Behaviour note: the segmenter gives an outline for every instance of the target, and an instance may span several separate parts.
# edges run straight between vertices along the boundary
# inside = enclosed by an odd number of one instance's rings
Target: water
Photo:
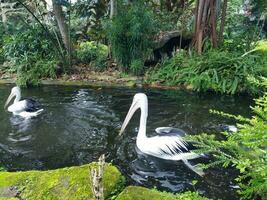
[[[127,179],[127,184],[140,185],[152,188],[156,186],[159,190],[177,192],[188,190],[196,190],[200,193],[212,198],[233,199],[239,199],[235,191],[233,182],[236,172],[232,169],[224,169],[218,168],[207,171],[207,175],[202,178],[191,171],[181,162],[166,161],[142,154],[136,149],[135,144],[139,121],[139,113],[135,114],[122,138],[117,138],[120,127],[131,104],[133,95],[137,92],[145,92],[149,98],[149,113],[147,129],[148,135],[153,136],[155,127],[168,126],[178,127],[191,134],[196,134],[201,132],[216,133],[220,132],[225,125],[233,125],[233,121],[209,113],[209,108],[246,116],[250,115],[249,107],[252,103],[251,99],[243,96],[237,97],[223,96],[208,94],[200,94],[182,91],[114,88],[101,88],[66,86],[44,86],[39,88],[23,89],[22,96],[35,98],[39,100],[46,111],[36,118],[24,119],[3,111],[3,106],[12,86],[8,85],[0,85],[0,164],[10,171],[38,169],[43,170],[83,164],[95,161],[101,154],[105,153],[108,161],[118,166]],[[199,181],[195,186],[191,185],[193,180]],[[193,161],[196,163],[206,161],[201,159]]]

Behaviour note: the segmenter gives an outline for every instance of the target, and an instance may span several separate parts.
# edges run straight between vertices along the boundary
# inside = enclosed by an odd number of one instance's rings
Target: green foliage
[[[37,53],[42,57],[48,58],[53,57],[54,53],[53,48],[51,41],[47,39],[47,36],[45,32],[41,28],[37,27],[33,27],[33,29],[29,29],[22,32],[18,32],[12,35],[6,36],[4,39],[4,47],[5,56],[8,61],[15,61],[20,58],[20,57],[25,55],[25,52],[32,53]]]
[[[38,55],[39,54],[25,54],[25,55],[20,57],[20,58],[16,63],[16,65],[14,65],[9,69],[17,72],[17,84],[21,86],[35,85],[39,85],[42,78],[56,78],[56,63],[58,63],[54,60],[46,59],[40,59]]]
[[[263,200],[267,195],[267,181],[266,177],[267,173],[267,148],[266,150],[267,142],[267,92],[265,95],[255,101],[255,105],[252,109],[254,116],[250,119],[244,118],[239,116],[235,116],[223,113],[222,116],[232,117],[240,121],[238,125],[239,130],[235,133],[223,132],[227,140],[220,141],[216,140],[214,135],[203,134],[189,137],[192,141],[197,142],[199,149],[197,152],[208,153],[212,154],[216,160],[204,167],[208,168],[219,164],[225,167],[232,166],[236,167],[240,173],[236,180],[239,184],[241,188],[240,193],[244,199],[256,199],[261,196]],[[220,115],[220,112],[216,113]]]
[[[137,60],[133,60],[130,67],[131,72],[135,74],[136,75],[140,75],[142,73],[144,65],[144,62],[142,60],[138,59]]]
[[[150,54],[153,44],[153,37],[155,33],[155,26],[153,18],[153,14],[144,4],[141,0],[138,0],[131,4],[124,5],[121,2],[118,12],[117,16],[112,20],[110,25],[107,27],[109,35],[109,39],[111,42],[112,48],[112,52],[117,61],[123,66],[123,70],[127,71],[130,67],[132,62],[135,60],[143,60]]]
[[[95,69],[102,70],[107,67],[107,62],[106,64],[108,53],[108,48],[106,45],[98,43],[94,41],[89,41],[91,42],[81,42],[77,51],[77,56],[79,61],[85,64],[89,64],[90,63]]]
[[[256,47],[251,51],[255,51],[259,53],[260,54],[262,54],[262,56],[267,56],[267,40],[261,40],[263,41],[259,41],[256,43]],[[267,61],[266,64],[267,66]]]
[[[71,21],[72,35],[74,40],[78,40],[78,38],[83,39],[87,39],[99,41],[104,41],[106,37],[106,33],[102,22],[105,18],[108,11],[109,6],[106,1],[102,0],[98,1],[87,0],[83,0],[81,1],[77,1],[73,6],[72,10],[73,16],[71,16]]]
[[[249,1],[245,2],[238,0],[231,0],[228,4],[228,10],[226,18],[226,23],[224,35],[224,41],[222,46],[225,50],[234,51],[239,51],[243,53],[250,50],[257,41],[264,38],[264,34],[261,29],[262,28],[259,23],[258,19],[256,15],[251,13],[252,11],[250,10],[252,6],[250,5]],[[242,7],[243,14],[237,11],[238,9],[239,11]],[[256,3],[257,3],[255,0],[253,4]],[[252,21],[251,19],[255,17]]]
[[[200,196],[197,192],[192,192],[188,191],[183,193],[174,194],[166,192],[161,192],[157,190],[153,189],[143,188],[145,187],[133,186],[128,186],[128,187],[124,189],[122,193],[115,199],[120,200],[146,200],[150,199],[157,200],[208,200],[208,198]]]
[[[5,60],[9,62],[9,67],[7,70],[10,72],[17,73],[17,83],[24,86],[29,85],[36,85],[41,81],[38,81],[42,78],[54,78],[56,71],[56,58],[55,53],[53,50],[53,45],[50,40],[47,39],[47,35],[43,30],[37,27],[23,32],[18,32],[12,35],[6,36],[4,39],[4,44],[3,48],[4,52]]]
[[[5,168],[0,166],[0,172],[3,171],[5,171]]]
[[[260,12],[267,12],[267,1],[265,0],[253,0],[255,1],[251,1],[252,5],[254,6],[253,9]]]
[[[265,68],[266,62],[266,57],[257,55],[249,55],[242,57],[240,53],[216,50],[211,50],[201,55],[195,55],[191,56],[184,52],[180,52],[172,58],[166,60],[158,67],[148,72],[147,76],[148,82],[158,82],[170,85],[179,85],[183,84],[192,86],[194,90],[203,91],[212,90],[221,93],[233,94],[237,92],[255,92],[253,87],[248,80],[248,77],[267,76],[267,72]]]

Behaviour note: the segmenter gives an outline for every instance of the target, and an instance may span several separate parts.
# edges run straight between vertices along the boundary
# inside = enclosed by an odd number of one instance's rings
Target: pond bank
[[[40,199],[69,199],[73,200],[80,199],[94,199],[91,182],[89,174],[92,169],[97,168],[97,162],[85,165],[65,168],[53,170],[43,171],[8,172],[0,172],[0,200],[23,199],[31,200]],[[118,169],[110,164],[106,164],[104,168],[104,174],[103,178],[104,192],[105,199],[132,200],[143,200],[150,199],[159,200],[166,199],[170,200],[181,199],[208,199],[198,195],[196,192],[188,192],[175,195],[171,193],[157,191],[141,187],[131,186],[126,187],[122,192],[124,186],[124,178]],[[117,194],[122,191],[119,195]]]
[[[40,81],[40,85],[74,85],[79,86],[108,87],[143,87],[150,88],[167,89],[171,89],[176,90],[181,89],[192,90],[192,87],[190,85],[186,86],[171,86],[165,85],[158,83],[148,83],[145,76],[138,76],[125,75],[118,71],[110,72],[98,72],[90,71],[92,72],[87,72],[83,74],[76,74],[64,75],[58,78],[52,79],[44,79]],[[0,78],[0,84],[16,84],[16,79],[14,75],[2,75]]]

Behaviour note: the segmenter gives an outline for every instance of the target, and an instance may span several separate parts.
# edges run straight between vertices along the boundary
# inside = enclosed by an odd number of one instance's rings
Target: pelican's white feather
[[[144,93],[139,93],[134,96],[132,104],[124,121],[121,129],[120,134],[122,134],[133,115],[138,108],[142,109],[141,110],[141,114],[138,134],[136,144],[139,150],[144,153],[150,155],[160,158],[168,160],[181,160],[192,170],[202,176],[204,175],[203,171],[196,166],[191,165],[188,160],[194,159],[200,157],[201,155],[194,153],[188,148],[193,146],[189,145],[182,137],[186,134],[183,130],[175,128],[169,127],[159,127],[154,130],[160,135],[152,137],[146,137],[146,125],[148,113],[148,104],[147,97]]]
[[[19,113],[25,110],[26,108],[26,104],[27,104],[26,100],[21,100],[23,101],[19,101],[14,103],[8,107],[8,111],[11,112],[15,113]]]
[[[11,100],[15,97],[13,104],[9,106],[7,110],[15,115],[18,115],[22,117],[27,118],[33,117],[38,115],[44,110],[39,108],[39,103],[31,99],[21,100],[21,91],[19,87],[13,87],[9,96],[6,102],[4,107],[6,108]]]

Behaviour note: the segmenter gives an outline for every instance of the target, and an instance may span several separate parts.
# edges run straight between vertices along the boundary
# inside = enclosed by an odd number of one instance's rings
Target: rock
[[[36,171],[14,172],[0,172],[0,200],[7,199],[18,194],[21,199],[33,200],[52,199],[76,200],[77,199],[94,199],[92,190],[92,186],[89,173],[90,169],[97,167],[97,163],[91,163],[91,164],[80,166],[53,170],[43,171]],[[104,187],[104,196],[108,197],[114,194],[112,193],[125,182],[123,177],[117,168],[107,163],[105,166],[103,181]],[[14,190],[8,191],[13,188],[16,188],[15,192]]]
[[[125,85],[128,87],[135,87],[136,85],[137,84],[133,81],[128,81]]]
[[[154,189],[149,189],[142,187],[134,186],[130,186],[126,188],[125,188],[122,193],[120,193],[116,200],[208,200],[207,198],[203,197],[201,197],[198,193],[194,192],[188,192],[176,194],[169,193],[165,192],[161,192]]]

